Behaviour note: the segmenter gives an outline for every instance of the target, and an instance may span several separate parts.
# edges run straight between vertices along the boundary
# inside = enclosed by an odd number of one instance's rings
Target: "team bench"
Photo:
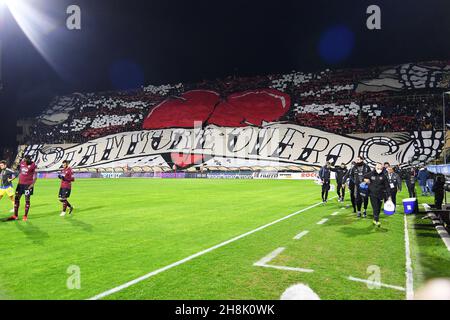
[[[423,204],[424,207],[428,217],[434,221],[432,222],[436,222],[436,220],[449,231],[450,231],[450,209],[437,209],[434,204]]]

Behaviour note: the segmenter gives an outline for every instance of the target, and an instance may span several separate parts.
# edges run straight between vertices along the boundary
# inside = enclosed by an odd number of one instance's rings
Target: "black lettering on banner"
[[[173,149],[177,148],[179,151],[186,150],[188,147],[189,136],[191,135],[191,132],[186,130],[181,131],[183,132],[174,132],[174,137],[173,142],[169,149]],[[181,143],[184,139],[186,141],[183,147],[181,144]]]
[[[104,151],[103,155],[101,159],[103,161],[109,160],[110,155],[113,149],[118,148],[118,150],[115,159],[118,159],[124,142],[124,136],[123,134],[118,142],[117,140],[117,136],[109,137],[107,139],[106,147]]]
[[[203,149],[203,148],[205,144],[205,131],[199,128],[195,128],[194,131],[194,137],[193,148],[197,150],[199,149]]]
[[[215,145],[211,129],[204,129],[206,130],[201,130],[197,136],[196,135],[197,143],[195,149],[209,150],[213,151]]]
[[[282,156],[283,152],[285,151],[287,147],[290,147],[290,149],[293,149],[294,143],[291,143],[296,133],[300,133],[303,138],[305,133],[294,129],[288,128],[285,134],[281,140],[280,141],[278,147],[270,157],[275,157],[283,159],[290,159],[291,155],[290,153],[288,156]]]
[[[149,133],[140,133],[141,141],[145,141],[144,146],[143,145],[142,149],[140,153],[142,154],[145,153],[146,148],[149,140]]]
[[[133,155],[135,151],[137,145],[140,140],[139,139],[139,134],[131,134],[131,140],[126,153],[127,157],[129,155]]]
[[[181,141],[182,137],[182,135],[178,133],[174,133],[173,143],[172,144],[169,149],[173,149],[178,146],[178,145]]]
[[[60,147],[44,147],[39,151],[42,155],[41,159],[44,163],[48,163],[44,166],[47,168],[51,167],[53,165],[57,164],[61,161],[64,156],[64,149]],[[53,160],[50,159],[53,158]]]
[[[253,148],[249,153],[249,155],[257,155],[259,156],[261,151],[267,146],[272,139],[274,134],[274,130],[269,128],[263,128],[265,129],[261,129],[258,133],[256,142]],[[268,134],[271,133],[270,135]]]
[[[329,162],[333,165],[337,164],[339,159],[339,158],[344,157],[346,157],[338,162],[348,164],[351,162],[354,157],[355,152],[354,151],[352,147],[348,144],[344,143],[339,143],[334,146],[329,152],[325,160]]]
[[[235,153],[240,151],[249,146],[251,140],[253,136],[253,128],[249,127],[251,128],[246,128],[242,129],[242,128],[233,129],[228,135],[228,140],[227,147],[229,152]],[[236,153],[235,156],[237,156]]]
[[[102,161],[109,160],[109,157],[113,146],[112,145],[112,138],[108,138],[107,141],[106,148],[104,150],[103,155],[101,159]]]
[[[318,163],[319,153],[325,151],[329,144],[329,140],[325,138],[317,136],[310,136],[310,138],[307,144],[303,150],[303,151],[297,160],[306,162],[313,153],[315,153],[316,154],[315,161],[311,163]],[[316,148],[322,140],[326,142],[326,146],[321,149],[316,149]]]
[[[95,164],[96,160],[97,148],[96,150],[97,145],[96,144],[94,145],[89,145],[87,149],[86,153],[83,157],[78,166],[82,166],[87,164],[91,157],[94,159],[90,162]]]
[[[171,136],[167,139],[167,143],[164,144],[165,139],[165,131],[161,130],[153,132],[151,139],[151,146],[153,150],[160,150],[167,147],[171,142],[172,140],[173,131],[169,131]],[[147,140],[142,152],[143,153],[146,148],[149,136],[147,132],[146,137]],[[163,143],[163,145],[160,144]]]
[[[234,148],[237,143],[238,135],[234,134],[229,134],[228,136],[227,143],[227,147],[230,152],[233,152]]]
[[[44,146],[45,145],[30,145],[26,147],[25,148],[23,152],[23,156],[27,155],[31,156],[33,161],[37,161],[38,158],[40,153],[43,154],[42,150]]]
[[[67,152],[66,155],[65,160],[70,162],[71,167],[72,166],[76,166],[77,164],[78,163],[74,162],[73,161],[75,154],[76,150],[72,150],[74,151]]]
[[[397,135],[393,138],[384,136],[375,136],[364,139],[345,137],[329,133],[321,134],[319,130],[308,131],[308,127],[288,126],[283,124],[278,126],[258,128],[253,127],[239,128],[209,127],[191,130],[178,128],[124,133],[97,139],[80,145],[63,147],[56,145],[31,145],[22,147],[23,154],[30,155],[35,159],[40,170],[57,170],[62,159],[69,160],[73,168],[90,165],[121,160],[137,154],[141,157],[175,152],[187,154],[207,154],[208,160],[213,158],[217,165],[232,166],[230,159],[239,157],[243,162],[247,160],[249,166],[256,166],[260,164],[260,159],[273,162],[280,161],[293,164],[304,163],[315,166],[319,161],[328,161],[333,164],[350,163],[356,154],[364,155],[370,166],[383,157],[402,166],[424,163],[437,157],[443,149],[443,133],[439,131],[414,132],[410,134]],[[154,159],[145,159],[145,163],[153,164]],[[315,132],[311,136],[307,132]],[[187,145],[190,149],[183,149]]]

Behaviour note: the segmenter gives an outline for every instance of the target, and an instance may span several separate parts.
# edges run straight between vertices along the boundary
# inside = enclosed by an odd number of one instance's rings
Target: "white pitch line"
[[[414,297],[413,280],[413,273],[411,257],[410,251],[410,247],[409,234],[408,230],[406,214],[404,216],[404,229],[405,245],[405,249],[406,265],[405,263],[406,271],[405,270],[406,278],[406,299],[411,301]]]
[[[304,231],[303,231],[296,235],[293,239],[297,240],[301,239],[301,238],[309,233],[310,232],[306,230]]]
[[[300,272],[311,273],[315,271],[311,269],[297,268],[293,267],[281,266],[265,264],[263,265],[258,265],[256,266],[261,267],[272,268],[282,270]]]
[[[329,219],[325,218],[316,223],[319,225],[321,225],[328,221],[328,220]]]
[[[228,240],[201,251],[161,268],[148,273],[140,277],[125,283],[121,285],[101,293],[88,299],[89,300],[97,300],[118,292],[129,287],[145,280],[158,274],[180,265],[192,260],[198,257],[234,242],[266,228],[288,219],[303,212],[323,204],[322,201],[318,203],[290,214],[286,216],[271,222],[252,230]],[[336,198],[336,196],[330,199]]]
[[[252,265],[260,267],[272,268],[282,270],[301,272],[306,272],[310,273],[315,271],[311,269],[298,268],[285,266],[283,266],[273,265],[267,264],[275,258],[282,252],[286,249],[283,247],[281,247],[276,249],[272,252],[255,263]]]
[[[331,216],[335,216],[339,214],[339,212],[335,212],[331,214]]]
[[[401,291],[405,291],[405,288],[399,286],[384,284],[384,283],[372,281],[364,279],[357,278],[350,276],[346,279],[353,281],[360,282],[368,284],[375,286],[379,286],[393,289]]]
[[[253,264],[256,266],[260,266],[264,265],[268,263],[278,256],[279,254],[285,250],[284,246],[279,248],[275,249],[275,250],[264,257],[255,263]]]

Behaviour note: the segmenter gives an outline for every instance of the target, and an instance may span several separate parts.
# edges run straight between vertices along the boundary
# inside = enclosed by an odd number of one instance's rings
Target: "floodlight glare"
[[[8,3],[11,1],[9,0],[0,0],[0,8],[8,6]]]
[[[46,13],[44,9],[44,0],[30,2],[22,0],[1,0],[5,6],[6,5],[19,26],[34,46],[47,61],[53,66],[53,63],[48,46],[46,42],[47,36],[57,28],[57,21]]]

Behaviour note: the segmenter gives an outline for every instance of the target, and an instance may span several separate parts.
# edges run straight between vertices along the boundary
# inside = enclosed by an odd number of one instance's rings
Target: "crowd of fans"
[[[147,114],[149,108],[153,105],[152,94],[146,94],[141,91],[133,91],[125,93],[116,93],[90,94],[84,95],[76,93],[76,98],[63,100],[66,102],[70,99],[71,103],[70,106],[60,105],[61,99],[55,99],[53,104],[50,109],[54,111],[51,115],[48,110],[38,119],[36,124],[32,131],[32,136],[27,139],[27,143],[79,143],[110,134],[127,131],[140,130],[142,121]],[[49,123],[50,119],[55,123]]]
[[[133,91],[83,94],[77,93],[55,99],[44,113],[37,119],[31,136],[26,139],[26,143],[78,143],[106,135],[126,131],[141,130],[142,123],[152,108],[170,96],[177,96],[187,91],[196,89],[213,90],[225,98],[231,93],[260,88],[273,88],[291,95],[291,108],[281,120],[342,134],[373,132],[395,132],[436,129],[442,129],[442,91],[450,86],[450,61],[434,61],[425,63],[415,64],[410,63],[396,66],[340,70],[326,70],[315,73],[292,72],[287,74],[249,77],[239,77],[231,76],[223,79],[209,80],[196,83],[179,83],[174,85],[148,86]]]
[[[441,129],[443,125],[442,104],[442,95],[429,93],[415,96],[404,95],[373,98],[345,104],[327,103],[321,104],[314,103],[302,105],[295,104],[291,112],[290,117],[300,124],[315,127],[324,130],[342,134],[376,132],[396,132],[420,130]]]

